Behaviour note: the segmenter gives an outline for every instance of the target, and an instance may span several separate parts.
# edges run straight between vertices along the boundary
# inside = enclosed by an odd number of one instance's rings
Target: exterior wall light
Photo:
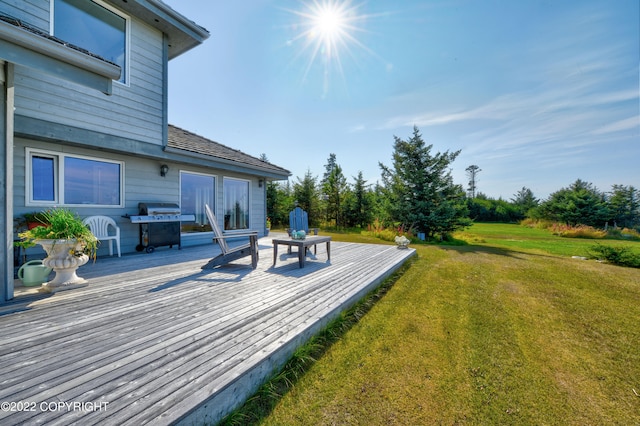
[[[160,168],[160,175],[163,177],[165,177],[169,170],[169,168],[166,164],[162,164]]]

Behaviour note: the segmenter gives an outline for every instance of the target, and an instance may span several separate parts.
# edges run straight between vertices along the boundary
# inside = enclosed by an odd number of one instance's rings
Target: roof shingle
[[[231,161],[248,167],[252,169],[258,169],[285,176],[290,176],[290,171],[278,166],[247,154],[243,152],[229,147],[173,125],[168,125],[168,142],[167,146],[172,148],[202,155],[213,158],[211,160],[219,159],[227,161]]]

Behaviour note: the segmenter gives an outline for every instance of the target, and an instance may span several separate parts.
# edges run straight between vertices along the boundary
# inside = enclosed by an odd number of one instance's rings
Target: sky
[[[351,184],[360,171],[369,185],[381,182],[380,163],[391,167],[395,137],[409,140],[416,125],[432,154],[461,151],[450,167],[454,182],[468,188],[467,168],[473,164],[481,168],[476,179],[477,190],[490,197],[509,200],[525,186],[540,200],[582,178],[606,193],[615,184],[640,186],[640,3],[636,0],[353,0],[164,0],[169,6],[211,32],[206,42],[169,62],[169,123],[257,157],[264,153],[272,163],[291,171],[290,182],[295,183],[309,172],[320,181],[331,153]]]

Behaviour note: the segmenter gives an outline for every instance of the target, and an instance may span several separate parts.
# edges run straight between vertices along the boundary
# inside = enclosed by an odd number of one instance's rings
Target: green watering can
[[[32,260],[22,265],[18,271],[18,277],[22,282],[24,286],[35,286],[43,284],[47,280],[48,276],[52,270],[52,268],[47,267],[43,264],[42,260]]]

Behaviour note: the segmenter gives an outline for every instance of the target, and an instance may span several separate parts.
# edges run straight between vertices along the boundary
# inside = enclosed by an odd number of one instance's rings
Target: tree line
[[[601,192],[592,184],[578,179],[572,184],[553,193],[545,200],[538,200],[529,188],[523,187],[509,200],[490,198],[477,190],[477,175],[481,170],[477,165],[469,166],[466,170],[470,178],[468,191],[453,181],[450,166],[461,151],[432,152],[433,146],[425,143],[417,127],[414,127],[412,136],[404,140],[395,135],[391,165],[380,163],[381,181],[374,184],[367,183],[361,171],[349,183],[334,153],[329,154],[322,177],[314,176],[309,169],[302,178],[297,177],[295,182],[268,182],[267,187],[267,213],[274,226],[288,227],[288,214],[297,205],[308,212],[310,224],[315,227],[338,228],[366,228],[373,223],[415,233],[424,233],[427,238],[441,237],[470,225],[473,221],[515,223],[527,218],[557,222],[570,225],[585,225],[597,227],[614,226],[632,228],[640,228],[640,194],[634,186],[614,185],[609,192]]]

